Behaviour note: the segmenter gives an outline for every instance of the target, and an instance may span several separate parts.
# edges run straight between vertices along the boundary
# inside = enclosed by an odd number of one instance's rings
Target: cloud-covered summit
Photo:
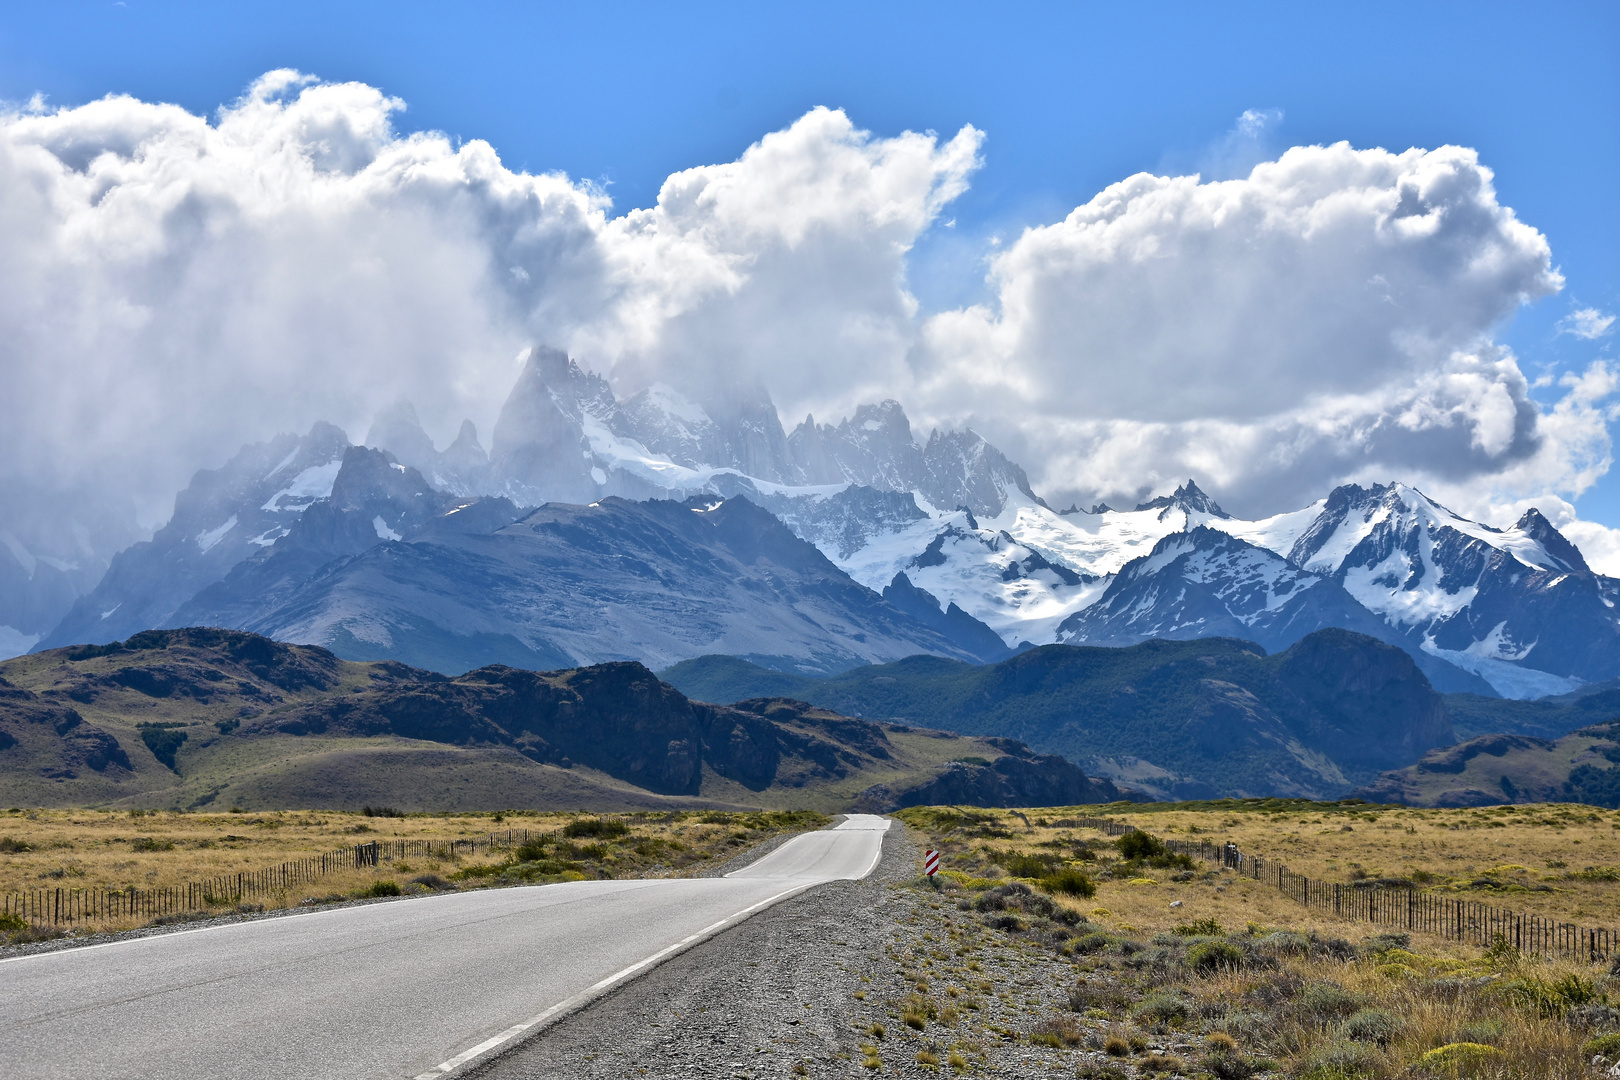
[[[137,498],[155,522],[195,467],[222,462],[238,445],[326,418],[356,433],[403,395],[443,445],[467,416],[488,432],[528,343],[552,343],[609,378],[622,398],[658,380],[711,403],[765,389],[791,418],[850,416],[858,403],[896,397],[924,424],[970,425],[1010,452],[1050,498],[1126,501],[1190,474],[1205,478],[1222,502],[1248,515],[1291,509],[1344,480],[1408,479],[1475,516],[1510,519],[1534,500],[1562,527],[1575,497],[1608,468],[1615,375],[1600,363],[1566,380],[1554,408],[1531,401],[1527,379],[1492,334],[1521,304],[1562,287],[1545,238],[1498,201],[1490,172],[1472,151],[1296,147],[1229,180],[1135,175],[986,256],[993,302],[960,310],[921,311],[907,284],[911,248],[967,186],[981,156],[983,133],[872,135],[839,110],[817,108],[728,161],[672,174],[653,206],[618,213],[600,187],[561,175],[513,172],[488,143],[401,130],[404,103],[372,87],[273,71],[211,118],[123,96],[55,110],[32,105],[0,114],[0,486],[88,484]],[[1592,334],[1603,316],[1595,312],[1572,332]]]

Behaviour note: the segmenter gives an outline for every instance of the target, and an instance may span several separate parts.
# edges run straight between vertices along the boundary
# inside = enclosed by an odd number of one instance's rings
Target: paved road
[[[717,879],[581,882],[427,897],[217,927],[0,961],[0,1074],[10,1080],[41,1078],[275,1078],[281,1080],[436,1077],[550,1018],[735,919],[824,881],[864,878],[876,864],[887,819],[855,815],[833,829],[797,837],[741,871]]]

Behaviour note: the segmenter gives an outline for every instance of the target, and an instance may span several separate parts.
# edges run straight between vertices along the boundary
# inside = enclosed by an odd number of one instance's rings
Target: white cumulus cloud
[[[1594,308],[1588,307],[1574,310],[1558,322],[1557,327],[1559,333],[1568,334],[1585,339],[1592,340],[1603,336],[1610,332],[1617,317]]]
[[[1617,378],[1604,361],[1565,378],[1554,406],[1536,404],[1515,358],[1493,336],[1519,306],[1562,287],[1545,238],[1498,201],[1490,172],[1469,149],[1358,150],[1345,145],[1297,147],[1254,165],[1281,114],[1247,113],[1220,147],[1233,179],[1138,174],[1111,186],[1061,220],[988,245],[990,304],[921,312],[908,286],[908,254],[979,167],[982,133],[871,135],[838,110],[817,108],[728,161],[672,174],[653,206],[620,213],[599,187],[560,175],[510,171],[489,144],[400,129],[405,104],[371,87],[276,71],[212,117],[120,96],[60,110],[33,103],[0,114],[0,496],[28,481],[132,495],[155,521],[194,469],[220,462],[242,443],[327,418],[361,435],[375,410],[405,394],[443,443],[465,415],[487,428],[516,374],[513,357],[533,341],[561,346],[629,392],[657,378],[709,397],[763,385],[792,419],[808,409],[833,420],[860,402],[893,395],[923,423],[970,424],[1018,458],[1051,497],[1125,501],[1193,475],[1245,514],[1295,509],[1344,480],[1404,479],[1492,521],[1534,502],[1579,534],[1572,502],[1609,468]],[[1614,317],[1583,307],[1564,326],[1585,338],[1608,333]]]
[[[122,96],[52,111],[34,103],[0,117],[0,489],[23,478],[95,483],[139,497],[156,518],[195,468],[219,462],[243,442],[329,418],[360,435],[372,411],[403,392],[443,438],[465,414],[488,424],[515,376],[512,358],[532,340],[565,346],[593,366],[632,382],[671,373],[724,386],[765,375],[786,400],[849,402],[896,379],[913,335],[915,304],[905,287],[905,252],[977,167],[980,133],[968,127],[947,142],[925,134],[875,139],[837,111],[817,109],[728,162],[670,176],[656,206],[615,217],[600,189],[562,176],[511,172],[488,143],[396,130],[403,103],[363,84],[326,84],[292,71],[275,71],[211,119]]]
[[[937,314],[926,321],[917,369],[920,395],[936,416],[965,419],[1027,459],[1037,485],[1057,494],[1125,500],[1192,474],[1244,511],[1265,514],[1304,504],[1337,482],[1397,478],[1439,486],[1470,505],[1497,505],[1521,496],[1580,493],[1608,466],[1605,411],[1587,392],[1604,379],[1569,386],[1565,403],[1548,413],[1536,405],[1514,357],[1492,340],[1493,331],[1522,304],[1561,288],[1546,239],[1497,200],[1490,171],[1465,147],[1390,152],[1339,145],[1294,148],[1233,181],[1140,174],[1113,185],[1057,223],[1029,229],[990,263],[995,303]]]

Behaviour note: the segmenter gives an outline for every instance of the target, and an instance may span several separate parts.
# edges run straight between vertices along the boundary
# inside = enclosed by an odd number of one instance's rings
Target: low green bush
[[[1114,843],[1125,860],[1146,860],[1167,854],[1164,844],[1156,837],[1142,831],[1132,831],[1118,838]]]
[[[1299,1006],[1304,1010],[1320,1018],[1335,1017],[1347,1017],[1365,1007],[1365,999],[1361,996],[1346,990],[1335,982],[1319,982],[1307,985],[1297,998]]]
[[[390,880],[381,880],[374,883],[367,889],[363,891],[362,896],[369,898],[375,898],[395,896],[401,895],[401,889],[397,882]]]
[[[1140,1022],[1169,1022],[1185,1020],[1189,1013],[1189,1002],[1185,996],[1173,990],[1156,990],[1143,999],[1132,1011],[1132,1017]]]
[[[625,836],[631,831],[628,824],[619,819],[587,818],[569,822],[562,830],[563,835],[570,838],[579,838],[588,837],[602,839],[610,839]]]
[[[1242,967],[1246,957],[1241,948],[1228,942],[1216,940],[1199,942],[1188,949],[1186,959],[1187,965],[1197,972],[1206,974],[1224,970],[1235,970]]]
[[[1172,933],[1182,937],[1215,937],[1224,935],[1224,930],[1217,920],[1212,917],[1176,925],[1172,929]]]
[[[1094,896],[1097,886],[1084,872],[1071,868],[1064,868],[1042,879],[1041,886],[1048,892],[1087,898]]]
[[[1401,1026],[1396,1017],[1386,1011],[1373,1008],[1363,1008],[1354,1013],[1344,1022],[1343,1033],[1352,1040],[1386,1046],[1399,1031]]]

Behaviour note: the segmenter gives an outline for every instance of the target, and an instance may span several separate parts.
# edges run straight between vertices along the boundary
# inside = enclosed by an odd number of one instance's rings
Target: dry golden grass
[[[1151,1049],[1179,1045],[1191,1075],[1267,1075],[1319,1080],[1467,1077],[1568,1080],[1597,1074],[1590,1063],[1596,1049],[1606,1054],[1604,1069],[1620,1054],[1620,1034],[1610,1047],[1587,1041],[1620,1028],[1620,982],[1605,966],[1525,957],[1414,934],[1402,949],[1373,938],[1384,928],[1307,909],[1274,889],[1197,862],[1192,872],[1121,867],[1112,837],[1058,822],[1088,809],[1012,811],[922,808],[899,815],[926,834],[953,875],[943,894],[977,915],[984,928],[961,934],[959,957],[973,957],[986,944],[1068,957],[1078,984],[1069,1006],[1082,1016],[1080,1039],[1142,1075],[1158,1066]],[[1370,868],[1373,853],[1401,852],[1392,834],[1425,841],[1405,852],[1459,854],[1480,864],[1504,840],[1522,844],[1551,839],[1554,850],[1611,850],[1607,813],[1589,822],[1586,807],[1522,807],[1523,820],[1498,830],[1473,811],[1347,813],[1321,806],[1285,817],[1217,809],[1132,810],[1121,816],[1160,837],[1230,839],[1265,855],[1265,837],[1300,836],[1291,864],[1315,874],[1356,861]],[[1560,879],[1551,893],[1512,892],[1493,899],[1503,907],[1533,895],[1548,913],[1570,920],[1578,908],[1613,904],[1614,882]],[[1059,882],[1020,865],[1019,856],[1042,856],[1090,873],[1098,887],[1090,898],[1038,891]],[[1225,949],[1240,967],[1200,971],[1198,949]],[[1006,881],[1008,863],[1025,871],[1036,894],[993,888]],[[1094,1063],[1080,1068],[1080,1076],[1114,1076]],[[1100,856],[1091,862],[1073,857],[1086,842]],[[1207,945],[1209,929],[1203,920],[1218,922],[1223,934]]]
[[[1346,883],[1361,877],[1406,878],[1449,895],[1592,926],[1620,926],[1620,812],[1567,804],[1509,806],[1474,809],[1342,808],[1328,804],[1313,810],[1280,812],[1170,809],[1110,815],[1167,839],[1235,841],[1245,852],[1279,860],[1294,871],[1324,881]],[[1053,820],[1043,811],[1030,819]],[[1616,880],[1603,879],[1608,870]]]
[[[402,883],[415,874],[456,875],[467,888],[496,880],[499,875],[479,872],[508,864],[526,834],[554,834],[573,821],[597,816],[577,813],[418,814],[396,817],[327,811],[205,814],[155,811],[15,810],[0,812],[0,895],[43,889],[155,889],[246,873],[377,840],[497,840],[498,846],[452,857],[385,859],[376,867],[347,867],[273,895],[252,897],[269,908],[292,906],[307,898],[339,897],[364,891],[380,881]],[[822,819],[810,814],[791,822],[774,815],[703,812],[608,814],[630,826],[629,835],[603,840],[583,838],[575,845],[574,873],[589,876],[680,876],[786,829],[813,827]],[[98,919],[93,929],[113,928]],[[145,920],[126,919],[120,926]]]

